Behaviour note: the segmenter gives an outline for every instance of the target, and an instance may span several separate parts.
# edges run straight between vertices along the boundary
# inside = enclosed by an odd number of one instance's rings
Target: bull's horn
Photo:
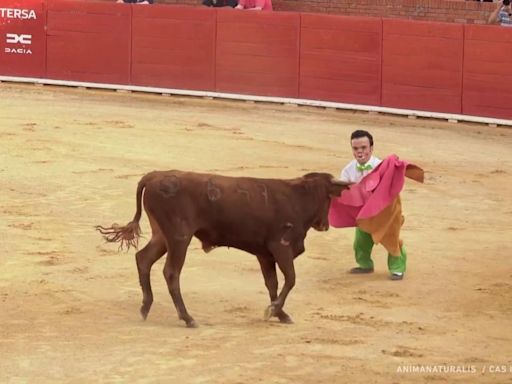
[[[331,179],[331,184],[341,186],[349,186],[353,184],[353,183],[343,181],[334,179],[332,181]]]

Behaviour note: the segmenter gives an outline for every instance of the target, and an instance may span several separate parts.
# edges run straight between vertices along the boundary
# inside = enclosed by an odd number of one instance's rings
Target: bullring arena
[[[198,98],[2,83],[0,87],[1,256],[0,261],[0,383],[176,382],[181,383],[407,383],[432,382],[461,383],[512,383],[511,332],[512,247],[510,241],[512,206],[512,131],[508,128],[307,107]],[[375,136],[375,153],[381,157],[394,153],[426,170],[426,182],[420,185],[408,179],[401,195],[406,219],[401,233],[410,253],[406,279],[394,283],[387,278],[385,249],[375,248],[376,273],[364,277],[345,273],[354,264],[352,251],[353,229],[331,229],[327,232],[309,231],[305,253],[296,259],[297,283],[285,305],[296,324],[288,325],[262,319],[268,299],[256,258],[234,249],[220,248],[205,255],[194,239],[182,275],[182,291],[189,310],[199,324],[199,329],[187,329],[177,317],[161,273],[163,258],[154,265],[152,279],[156,299],[146,322],[138,315],[141,297],[133,251],[117,253],[117,246],[104,243],[93,226],[130,221],[135,210],[135,188],[140,177],[151,170],[178,169],[241,176],[292,178],[314,170],[336,174],[352,158],[348,141],[351,130],[368,129]],[[147,217],[142,218],[143,233],[149,237]]]

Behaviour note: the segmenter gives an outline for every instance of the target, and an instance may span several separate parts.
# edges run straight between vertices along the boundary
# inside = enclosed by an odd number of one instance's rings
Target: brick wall
[[[349,15],[383,17],[449,22],[475,24],[485,24],[491,11],[495,8],[496,4],[484,2],[453,0],[272,0],[275,11],[293,11]],[[201,5],[201,0],[154,0],[158,3]]]
[[[494,4],[471,1],[429,0],[319,0],[311,0],[308,2],[301,0],[274,0],[275,10],[283,10],[307,12],[313,12],[362,16],[363,15],[379,17],[386,17],[460,23],[477,23],[481,24],[486,22],[490,12],[495,6]]]

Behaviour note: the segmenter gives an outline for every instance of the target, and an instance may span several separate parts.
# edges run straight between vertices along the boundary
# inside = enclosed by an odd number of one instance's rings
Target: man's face
[[[506,6],[503,6],[503,10],[509,14],[509,16],[512,12],[512,5],[510,4]]]
[[[354,158],[356,159],[359,164],[364,164],[368,162],[371,156],[374,148],[370,146],[370,142],[368,137],[363,137],[361,138],[351,139],[351,144]]]

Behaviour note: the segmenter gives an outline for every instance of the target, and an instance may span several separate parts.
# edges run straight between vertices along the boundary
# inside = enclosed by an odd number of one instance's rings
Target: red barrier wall
[[[261,95],[265,96],[298,97],[300,15],[296,13],[253,12],[228,9],[218,9],[217,14],[216,64],[216,90],[222,92],[228,92]]]
[[[451,113],[461,113],[463,44],[463,32],[464,26],[455,24],[383,19],[383,49],[382,102],[383,106]]]
[[[466,26],[465,33],[465,43],[464,50],[465,54],[464,67],[463,100],[463,110],[464,114],[512,119],[512,32],[498,26]]]
[[[230,9],[212,9],[193,7],[145,6],[98,2],[50,0],[46,14],[44,0],[4,0],[0,8],[0,75],[49,78],[102,83],[150,86],[312,99],[512,119],[512,70],[512,29],[493,26],[477,26],[427,22],[276,12],[246,12]],[[47,27],[46,42],[44,34],[45,23]]]
[[[382,20],[378,18],[332,16],[309,14],[301,14],[300,81],[300,98],[372,105],[381,105],[381,67],[382,45]]]
[[[0,7],[0,73],[6,75],[13,76],[36,77],[44,77],[46,73],[46,36],[45,32],[46,18],[45,4],[43,0],[2,0]]]
[[[216,12],[211,8],[173,7],[156,5],[149,7],[133,6],[132,65],[132,84],[172,88],[215,91],[215,56]]]
[[[123,4],[96,2],[84,2],[60,0],[50,0],[48,4],[47,57],[47,78],[104,83],[128,84],[130,80],[131,38],[131,13],[132,7]]]

